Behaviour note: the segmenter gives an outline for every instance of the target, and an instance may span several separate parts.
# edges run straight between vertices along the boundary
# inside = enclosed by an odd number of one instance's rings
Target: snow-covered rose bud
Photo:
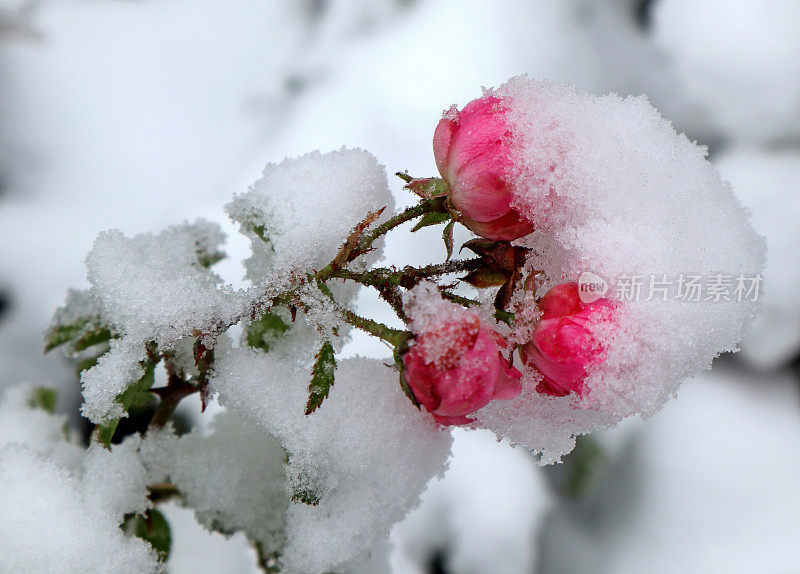
[[[506,342],[498,333],[482,325],[478,316],[470,312],[464,312],[459,318],[444,316],[427,324],[424,332],[416,336],[410,348],[403,356],[406,380],[420,404],[433,414],[435,419],[442,425],[457,425],[469,423],[466,415],[480,409],[494,399],[512,399],[521,392],[521,373],[500,353]]]
[[[478,235],[495,240],[509,241],[529,234],[533,229],[531,223],[522,217],[511,204],[513,196],[509,183],[509,173],[511,162],[508,146],[511,134],[506,121],[506,110],[500,98],[493,96],[484,96],[469,103],[460,112],[453,106],[441,119],[434,133],[433,144],[434,155],[439,172],[450,185],[452,205],[461,213],[460,221]]]
[[[579,298],[579,287],[576,282],[559,284],[546,293],[540,302],[542,317],[534,329],[531,340],[520,348],[520,355],[524,364],[532,366],[543,376],[543,380],[537,387],[537,392],[557,396],[564,396],[573,391],[583,397],[586,391],[584,383],[589,368],[604,362],[606,347],[595,333],[600,326],[614,321],[614,304],[611,300],[604,298],[586,304]]]

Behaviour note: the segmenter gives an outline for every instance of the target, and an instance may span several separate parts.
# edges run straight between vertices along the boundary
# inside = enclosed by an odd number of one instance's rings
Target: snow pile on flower
[[[619,296],[618,326],[597,334],[607,348],[605,362],[588,372],[586,396],[546,397],[527,389],[516,401],[492,403],[476,416],[482,424],[533,449],[546,451],[545,461],[557,459],[571,448],[570,434],[587,432],[634,414],[648,415],[659,409],[683,379],[708,366],[720,352],[735,350],[757,308],[755,300],[733,297],[739,278],[755,278],[763,268],[764,240],[753,231],[748,214],[716,171],[705,159],[706,150],[681,136],[641,97],[598,96],[518,76],[485,96],[496,99],[495,109],[506,118],[502,141],[510,159],[503,175],[511,188],[510,204],[535,230],[516,243],[532,249],[527,269],[545,273],[540,293],[564,281],[578,281],[584,272],[593,273],[609,282],[607,297]],[[676,290],[679,278],[698,274],[706,283],[721,275],[729,288],[727,299],[705,292],[699,301],[680,299]],[[672,282],[666,295],[660,289],[650,292],[651,278]],[[638,295],[630,291],[637,279],[642,283]]]

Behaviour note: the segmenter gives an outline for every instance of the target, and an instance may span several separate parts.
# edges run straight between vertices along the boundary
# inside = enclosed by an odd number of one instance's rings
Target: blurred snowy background
[[[709,147],[712,160],[753,213],[757,229],[769,239],[770,257],[765,280],[764,313],[738,355],[721,357],[711,372],[684,384],[678,397],[649,422],[635,421],[583,441],[563,465],[541,469],[526,452],[499,444],[488,434],[456,432],[453,462],[446,478],[431,485],[421,507],[395,528],[390,546],[361,572],[411,574],[710,573],[800,573],[800,233],[800,2],[743,0],[247,0],[1,0],[0,13],[0,389],[23,380],[61,387],[60,411],[75,411],[80,398],[72,367],[56,353],[42,357],[42,333],[68,287],[85,287],[84,257],[98,231],[114,227],[132,235],[201,216],[221,222],[231,233],[222,272],[231,282],[239,279],[247,244],[226,220],[221,205],[256,179],[265,164],[314,149],[329,151],[344,145],[369,149],[392,172],[405,169],[420,177],[436,173],[429,141],[442,110],[453,103],[462,105],[515,74],[526,73],[602,93],[645,94],[679,130]],[[188,510],[169,508],[175,539],[168,572],[255,572],[254,555],[240,536],[229,539],[202,531]],[[432,253],[404,241],[389,242],[389,260],[419,262],[440,256],[439,240]],[[383,356],[386,348],[357,336],[346,352]],[[391,182],[400,206],[411,202],[398,180]],[[360,304],[379,312],[376,301],[364,296]]]

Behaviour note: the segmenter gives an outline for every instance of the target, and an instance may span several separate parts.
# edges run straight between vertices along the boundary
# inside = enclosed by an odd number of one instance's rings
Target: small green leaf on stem
[[[90,320],[86,317],[82,323],[75,323],[67,325],[59,325],[49,330],[45,336],[45,353],[53,349],[69,342],[76,338],[83,332],[86,323]]]
[[[97,329],[87,332],[75,340],[72,344],[72,348],[74,352],[80,352],[100,343],[106,343],[116,336],[106,327],[102,327]]]
[[[450,193],[450,186],[446,180],[439,178],[413,178],[410,180],[406,180],[407,182],[404,188],[424,199],[429,199],[448,196]],[[403,177],[404,181],[407,178]]]
[[[454,224],[455,222],[451,220],[445,227],[443,231],[443,239],[446,249],[447,254],[446,261],[449,261],[453,253],[454,239]]]
[[[152,386],[154,381],[154,373],[155,363],[149,361],[144,365],[145,373],[139,380],[122,393],[116,397],[116,401],[122,405],[123,409],[127,412],[134,407],[147,405],[153,398],[149,390]],[[97,438],[107,449],[111,443],[120,420],[120,418],[112,418],[98,425],[95,430]]]
[[[258,319],[252,322],[247,326],[246,333],[246,338],[247,344],[251,347],[260,349],[266,352],[270,350],[271,346],[290,329],[291,325],[286,323],[278,313],[268,310]]]
[[[123,530],[127,533],[142,539],[149,543],[156,552],[160,562],[165,562],[169,555],[171,547],[171,532],[169,524],[163,514],[159,510],[152,508],[144,515],[132,515],[127,517],[122,526]]]
[[[306,407],[305,414],[309,415],[317,409],[327,397],[331,388],[334,384],[334,374],[336,365],[333,346],[329,341],[325,341],[318,352],[312,371],[312,377],[309,387],[309,398]]]
[[[71,353],[77,353],[97,344],[108,341],[114,336],[106,326],[92,326],[97,322],[96,318],[86,316],[73,323],[65,325],[58,325],[49,329],[45,335],[45,354],[57,347],[70,343],[68,350]]]
[[[45,387],[35,387],[31,392],[29,398],[28,403],[31,408],[43,410],[51,414],[54,414],[56,409],[58,392],[54,389]]]
[[[423,215],[418,222],[412,229],[411,232],[415,232],[422,228],[442,223],[446,221],[451,220],[451,216],[447,213],[437,212],[430,212]]]

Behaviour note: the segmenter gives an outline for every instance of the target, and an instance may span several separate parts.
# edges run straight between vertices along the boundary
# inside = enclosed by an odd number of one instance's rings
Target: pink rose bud
[[[420,404],[433,414],[434,418],[442,425],[461,425],[471,422],[465,415],[476,411],[495,399],[514,399],[521,391],[521,374],[501,353],[506,341],[496,332],[482,325],[475,313],[465,312],[459,316],[432,317],[423,333],[417,335],[409,350],[403,356],[406,380]]]
[[[545,294],[539,305],[543,315],[533,331],[532,339],[520,348],[520,355],[524,364],[532,366],[543,376],[543,380],[537,387],[538,392],[555,396],[564,396],[573,391],[582,397],[586,391],[584,384],[589,367],[600,364],[605,360],[606,347],[595,334],[595,327],[611,321],[615,305],[610,299],[602,298],[590,303],[581,302],[577,282],[559,284]]]
[[[521,216],[517,210],[511,206],[512,193],[508,179],[511,163],[508,145],[511,134],[506,119],[507,110],[496,96],[484,96],[469,103],[460,112],[454,107],[443,116],[436,128],[433,140],[434,155],[439,172],[450,185],[452,205],[461,213],[460,221],[476,234],[493,240],[508,241],[524,236],[533,231],[533,225]]]

